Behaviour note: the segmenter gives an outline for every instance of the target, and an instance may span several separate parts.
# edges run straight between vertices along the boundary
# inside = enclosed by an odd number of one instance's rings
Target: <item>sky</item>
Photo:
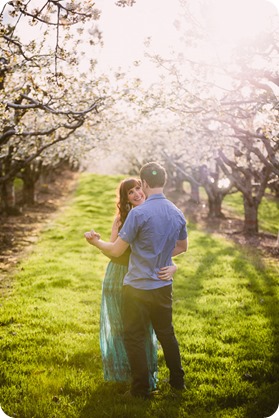
[[[98,61],[98,69],[106,71],[110,68],[113,70],[121,69],[127,72],[131,71],[134,77],[138,75],[143,81],[150,82],[154,79],[154,67],[144,55],[146,50],[145,41],[150,37],[152,45],[149,51],[156,51],[156,53],[165,54],[172,49],[177,42],[178,35],[174,25],[178,10],[178,0],[173,0],[171,7],[168,2],[160,0],[139,0],[131,7],[116,7],[114,0],[97,0],[95,3],[96,7],[102,10],[101,17],[97,24],[103,32],[104,45],[96,57]]]
[[[175,22],[179,21],[180,1],[174,0],[170,2],[159,0],[139,0],[131,7],[117,7],[114,0],[92,0],[96,8],[101,10],[100,20],[91,22],[83,35],[88,42],[90,35],[90,28],[94,30],[94,25],[98,26],[102,32],[104,43],[104,48],[88,48],[84,57],[80,59],[80,70],[85,73],[88,68],[90,59],[96,59],[98,63],[96,73],[108,74],[111,68],[111,74],[122,71],[134,78],[139,77],[146,86],[158,78],[159,71],[145,54],[147,50],[152,55],[158,54],[164,57],[170,56],[171,52],[178,49],[180,35],[175,26]],[[279,0],[209,0],[210,7],[206,10],[212,38],[211,44],[214,48],[213,52],[225,56],[230,54],[228,41],[238,40],[249,33],[253,36],[263,24],[265,15],[269,13],[271,8],[279,12]],[[40,26],[26,28],[23,23],[21,30],[21,36],[39,38],[37,32]],[[195,51],[196,56],[191,57],[188,47],[187,57],[198,59],[202,56],[205,61],[210,56],[212,50]],[[198,0],[185,0],[185,2],[194,5],[192,10],[196,13],[195,6],[199,4]],[[0,0],[0,13],[5,3],[9,0]],[[145,42],[149,37],[151,41],[148,49]],[[267,5],[263,11],[263,4]],[[37,2],[32,0],[32,4]],[[56,40],[54,35],[52,40]]]
[[[150,50],[166,56],[173,49],[177,47],[179,35],[174,25],[179,12],[179,0],[174,0],[170,2],[159,0],[139,0],[131,7],[117,7],[114,0],[95,0],[95,6],[102,11],[100,20],[95,23],[102,29],[104,41],[104,48],[100,49],[96,57],[96,49],[93,57],[98,59],[99,66],[105,69],[122,67],[124,69],[131,68],[135,71],[133,63],[137,64],[140,60],[141,65],[138,71],[143,71],[145,77],[150,77],[151,68],[148,59],[144,58],[145,47],[143,42],[151,36],[151,45]],[[216,37],[240,37],[247,31],[256,31],[262,20],[262,10],[257,5],[262,4],[264,0],[211,0],[212,6],[206,13],[211,13],[210,18],[215,31]],[[266,0],[266,5],[274,4],[279,12],[279,0]],[[0,0],[0,13],[5,3],[9,0]],[[82,64],[86,67],[86,59],[90,56],[90,51]],[[251,18],[247,19],[248,14]]]
[[[170,3],[159,0],[139,0],[131,7],[120,8],[115,5],[113,0],[97,0],[95,5],[103,11],[98,24],[103,31],[104,47],[100,52],[98,58],[99,66],[107,70],[109,67],[127,69],[138,73],[143,79],[152,80],[152,67],[150,61],[144,57],[145,48],[144,41],[151,36],[151,46],[149,50],[165,56],[177,48],[179,35],[175,27],[174,22],[179,19],[179,0],[174,0]],[[250,33],[252,37],[263,24],[265,14],[270,13],[270,6],[275,5],[279,14],[279,0],[266,0],[266,8],[263,12],[263,0],[212,0],[212,6],[208,11],[212,24],[212,36],[225,41],[229,39],[236,40]],[[218,45],[220,53],[226,54],[225,45]],[[137,70],[133,64],[140,61],[140,65]],[[210,51],[204,51],[205,55]]]
[[[96,6],[101,8],[102,12],[100,21],[100,25],[103,30],[105,45],[104,51],[104,56],[107,60],[115,65],[126,61],[128,57],[136,59],[143,54],[143,41],[150,35],[155,45],[159,52],[174,44],[173,43],[177,38],[177,33],[173,24],[179,9],[177,0],[172,1],[172,7],[170,7],[168,2],[164,2],[161,0],[140,0],[132,7],[128,7],[122,8],[115,6],[113,1],[101,0],[96,2]]]

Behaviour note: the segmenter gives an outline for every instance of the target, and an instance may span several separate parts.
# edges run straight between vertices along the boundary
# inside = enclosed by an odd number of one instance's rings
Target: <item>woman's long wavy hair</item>
[[[132,206],[130,202],[128,202],[128,191],[133,188],[137,186],[141,187],[141,183],[139,179],[133,178],[129,178],[124,180],[120,183],[120,185],[118,191],[117,211],[117,215],[118,215],[120,219],[120,223],[119,230],[120,230],[124,223],[127,217],[129,212],[132,208]]]

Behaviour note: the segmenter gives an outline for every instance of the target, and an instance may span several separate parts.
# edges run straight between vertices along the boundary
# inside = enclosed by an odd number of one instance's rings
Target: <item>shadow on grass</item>
[[[198,238],[194,244],[202,253],[197,269],[187,276],[188,293],[184,283],[175,283],[175,296],[182,301],[183,305],[198,325],[193,329],[204,335],[203,342],[195,335],[186,337],[186,348],[190,351],[188,371],[192,374],[195,367],[194,381],[192,381],[193,405],[197,403],[195,391],[208,385],[207,395],[203,402],[205,410],[240,408],[245,412],[245,418],[264,418],[272,415],[277,408],[279,401],[279,342],[278,338],[279,312],[277,292],[278,284],[275,279],[275,274],[268,271],[259,255],[250,255],[234,246],[220,247],[215,238],[208,235]],[[261,335],[261,323],[268,330]],[[227,271],[224,267],[224,259],[227,263]],[[211,390],[213,396],[208,396]],[[204,374],[204,369],[209,368]],[[271,337],[267,340],[269,333]]]
[[[92,390],[85,381],[85,387],[82,387],[83,379],[79,378],[80,386],[74,384],[74,377],[65,382],[63,388],[63,396],[68,397],[73,400],[85,395],[84,400],[84,405],[77,418],[95,418],[109,417],[113,418],[140,417],[173,418],[177,418],[181,406],[185,401],[186,392],[180,395],[174,394],[171,392],[169,384],[165,382],[161,384],[159,394],[155,396],[152,400],[144,400],[138,398],[123,396],[130,388],[129,383],[115,382],[107,382],[103,380],[102,366],[100,353],[95,351],[90,350],[86,352],[82,351],[71,356],[66,364],[78,373],[85,371],[87,376],[90,371]]]
[[[101,418],[105,417],[116,418],[123,418],[134,417],[143,418],[147,417],[166,418],[177,418],[179,415],[179,411],[181,404],[185,401],[182,395],[178,396],[172,395],[170,392],[166,393],[162,393],[149,400],[145,400],[133,397],[128,397],[124,395],[129,388],[128,384],[120,383],[104,382],[97,387],[97,388],[88,400],[78,418],[83,418],[96,417]]]
[[[262,369],[262,375],[256,374],[255,380],[252,375],[252,379],[259,385],[261,385],[256,402],[259,410],[265,411],[265,417],[271,416],[277,409],[279,402],[279,335],[278,331],[279,327],[279,308],[277,292],[278,284],[270,273],[266,271],[264,263],[259,255],[256,261],[256,268],[261,273],[256,276],[248,267],[247,263],[242,263],[242,272],[249,281],[247,288],[256,300],[260,310],[269,323],[266,327],[270,329],[271,333],[271,337],[269,341],[270,350],[273,354],[265,353],[265,359],[274,365],[268,370]],[[249,349],[253,353],[265,348],[256,345],[256,341]],[[240,256],[240,261],[242,260],[242,256]],[[234,261],[237,264],[239,260]]]

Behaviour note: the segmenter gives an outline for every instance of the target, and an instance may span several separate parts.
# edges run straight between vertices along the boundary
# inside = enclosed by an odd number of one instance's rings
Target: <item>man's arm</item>
[[[172,256],[173,257],[187,251],[188,247],[188,240],[187,238],[183,240],[178,240],[176,243],[176,245],[173,251]]]
[[[93,231],[89,232],[86,232],[84,235],[87,241],[92,245],[93,245],[102,251],[106,256],[111,257],[118,257],[122,255],[129,246],[130,245],[119,237],[113,242],[106,242],[100,239],[99,238],[98,234],[97,234]]]

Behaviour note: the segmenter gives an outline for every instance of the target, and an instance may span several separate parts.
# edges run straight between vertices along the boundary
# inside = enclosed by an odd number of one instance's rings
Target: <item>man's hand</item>
[[[93,245],[97,244],[96,243],[100,238],[100,234],[94,231],[94,230],[90,230],[92,231],[86,232],[85,231],[84,236],[89,244]]]
[[[171,265],[173,266],[167,266],[160,269],[157,275],[160,279],[164,281],[168,281],[172,280],[173,276],[177,269],[176,265]]]

